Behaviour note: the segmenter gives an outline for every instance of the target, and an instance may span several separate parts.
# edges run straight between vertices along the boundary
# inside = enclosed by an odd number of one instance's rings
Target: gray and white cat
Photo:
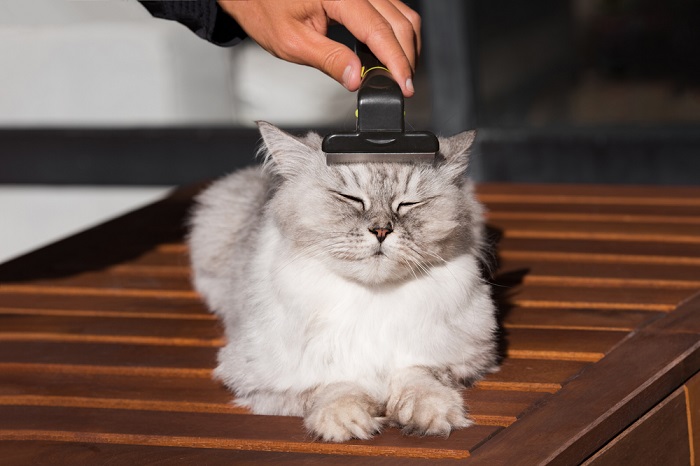
[[[262,167],[242,169],[216,182],[198,197],[189,238],[195,285],[211,309],[223,319],[228,344],[220,350],[215,376],[236,393],[236,402],[260,414],[303,416],[307,429],[327,442],[369,438],[386,424],[402,427],[405,433],[447,435],[451,430],[468,426],[460,384],[475,381],[496,366],[495,330],[497,326],[489,286],[481,279],[479,262],[483,241],[482,209],[464,176],[474,131],[440,140],[441,158],[436,164],[355,164],[327,166],[317,133],[296,138],[267,123],[259,123],[264,143]]]

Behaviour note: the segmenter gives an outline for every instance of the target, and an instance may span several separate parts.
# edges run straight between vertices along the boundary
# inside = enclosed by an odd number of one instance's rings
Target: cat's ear
[[[476,130],[462,132],[448,138],[440,138],[440,153],[445,159],[447,167],[456,175],[461,176],[468,166],[471,149],[476,136]]]
[[[263,146],[260,152],[264,158],[263,163],[264,168],[275,174],[286,178],[290,178],[315,168],[321,165],[325,166],[325,158],[321,149],[319,136],[311,133],[302,138],[298,138],[281,130],[273,125],[263,121],[257,122],[263,141]]]

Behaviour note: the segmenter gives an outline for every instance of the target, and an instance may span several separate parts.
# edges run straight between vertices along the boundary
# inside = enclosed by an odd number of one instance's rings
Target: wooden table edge
[[[591,365],[540,406],[472,451],[468,461],[487,465],[534,464],[568,465],[579,464],[664,399],[700,370],[700,291],[680,304],[674,311],[631,334],[597,363]]]

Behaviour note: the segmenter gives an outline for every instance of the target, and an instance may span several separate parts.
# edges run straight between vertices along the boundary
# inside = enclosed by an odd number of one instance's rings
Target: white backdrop
[[[116,126],[230,124],[251,125],[255,119],[264,119],[280,125],[303,126],[338,122],[353,114],[355,97],[319,71],[281,61],[271,56],[252,43],[230,48],[217,47],[199,38],[179,23],[152,18],[146,10],[134,0],[1,0],[0,5],[0,126]]]

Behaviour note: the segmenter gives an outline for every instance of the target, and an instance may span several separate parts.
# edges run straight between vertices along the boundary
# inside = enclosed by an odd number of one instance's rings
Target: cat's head
[[[261,122],[259,126],[263,138],[264,170],[276,180],[276,188],[270,203],[271,212],[284,236],[291,241],[298,253],[316,257],[334,271],[349,279],[372,286],[401,282],[423,274],[430,268],[465,253],[477,253],[479,240],[481,209],[466,186],[464,175],[468,161],[468,154],[475,135],[474,131],[440,139],[440,156],[436,163],[398,164],[383,163],[327,165],[321,146],[321,137],[313,132],[301,138],[290,135],[267,123]]]

